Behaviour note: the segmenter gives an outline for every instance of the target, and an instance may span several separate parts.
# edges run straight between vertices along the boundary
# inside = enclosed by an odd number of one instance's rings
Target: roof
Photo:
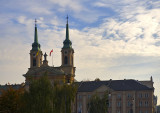
[[[95,90],[100,87],[100,86],[105,85],[111,89],[115,91],[133,91],[137,90],[135,91],[148,90],[153,90],[153,89],[146,86],[135,80],[111,80],[107,81],[95,81],[81,82],[77,82],[79,86],[78,91],[79,92],[91,92]]]
[[[9,85],[5,84],[7,85],[0,85],[0,96],[1,94],[1,90],[6,90],[10,87],[12,87],[12,88],[17,90],[18,89],[24,87],[24,84],[19,84]]]
[[[29,68],[28,72],[22,76],[28,77],[26,76],[41,76],[46,72],[48,72],[48,76],[52,76],[65,75],[64,70],[63,72],[60,68],[56,67],[46,66],[43,66],[39,67]]]

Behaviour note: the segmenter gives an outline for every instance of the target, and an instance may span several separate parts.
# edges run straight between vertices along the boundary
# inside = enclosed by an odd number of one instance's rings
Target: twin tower
[[[30,67],[27,73],[23,75],[26,79],[26,82],[29,82],[29,78],[31,77],[36,79],[43,75],[44,75],[45,72],[47,72],[47,74],[52,83],[53,82],[57,81],[61,83],[65,81],[67,83],[72,83],[74,80],[75,75],[74,58],[74,49],[72,47],[72,43],[69,38],[69,31],[68,18],[67,16],[66,31],[66,37],[63,43],[63,46],[61,52],[62,62],[61,66],[57,67],[49,66],[48,63],[47,59],[47,55],[45,52],[44,57],[44,61],[43,58],[43,52],[41,50],[41,46],[38,41],[37,24],[35,20],[35,30],[34,39],[34,43],[32,43],[32,49],[30,51]]]

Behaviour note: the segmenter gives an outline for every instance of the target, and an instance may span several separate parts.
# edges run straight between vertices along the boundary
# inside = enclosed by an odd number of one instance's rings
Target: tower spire
[[[38,39],[37,28],[37,20],[35,18],[35,31],[34,42],[37,43],[38,43]]]
[[[67,19],[66,28],[66,39],[69,40],[69,32],[68,19],[68,14],[66,18]]]
[[[34,43],[32,45],[32,50],[40,50],[40,44],[38,42],[38,38],[37,25],[37,20],[35,18],[35,28],[34,39]]]
[[[68,18],[69,18],[67,14],[66,20],[67,18],[66,29],[66,38],[63,43],[64,44],[63,48],[72,48],[72,43],[69,39],[69,29]]]

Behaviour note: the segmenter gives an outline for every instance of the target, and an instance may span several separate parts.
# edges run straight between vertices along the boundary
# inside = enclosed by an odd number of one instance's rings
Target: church
[[[153,113],[155,112],[156,100],[157,100],[154,95],[154,88],[153,84],[154,84],[152,77],[151,76],[150,80],[144,81],[140,81],[132,79],[116,80],[111,80],[113,79],[101,81],[85,81],[77,82],[75,79],[75,71],[76,67],[74,67],[74,50],[72,46],[72,43],[69,37],[69,29],[68,18],[67,16],[66,31],[66,35],[61,52],[61,66],[57,67],[51,66],[48,65],[47,57],[48,55],[47,54],[42,52],[40,43],[38,41],[38,37],[37,24],[35,20],[35,28],[34,41],[32,44],[32,48],[30,51],[30,66],[27,72],[23,75],[25,78],[25,86],[29,85],[30,79],[30,78],[37,79],[44,75],[45,72],[47,72],[49,80],[51,81],[51,83],[57,82],[61,84],[66,83],[71,83],[76,82],[78,85],[78,90],[75,98],[75,103],[73,103],[72,108],[72,113],[89,113],[87,107],[89,101],[91,96],[95,94],[99,94],[97,95],[102,96],[104,95],[106,90],[109,92],[109,98],[108,113]],[[10,85],[2,85],[1,84],[0,89],[8,89],[6,88]],[[13,88],[17,88],[21,87],[21,85],[12,85]]]
[[[30,68],[29,68],[27,73],[23,75],[26,79],[26,84],[28,83],[30,78],[37,79],[43,75],[44,75],[45,72],[47,72],[49,78],[52,83],[56,82],[55,81],[61,84],[64,83],[70,83],[74,82],[75,73],[74,60],[74,50],[72,47],[72,43],[69,38],[69,31],[68,18],[67,16],[66,33],[66,37],[63,43],[63,46],[61,50],[62,63],[61,66],[57,67],[51,66],[48,65],[47,56],[47,54],[42,52],[41,50],[41,46],[38,41],[38,37],[37,24],[35,19],[35,28],[34,41],[32,44],[32,48],[30,51]],[[42,60],[43,58],[44,55],[44,60]]]

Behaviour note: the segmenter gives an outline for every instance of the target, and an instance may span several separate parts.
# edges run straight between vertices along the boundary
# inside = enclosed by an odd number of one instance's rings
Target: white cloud
[[[63,41],[65,38],[65,21],[60,19],[62,15],[67,15],[64,13],[68,12],[74,18],[72,18],[76,26],[79,20],[85,21],[85,23],[79,23],[84,24],[81,30],[73,24],[70,30],[70,39],[72,40],[75,51],[75,66],[77,67],[76,78],[80,80],[89,78],[93,80],[98,77],[102,79],[120,79],[127,78],[144,79],[148,79],[152,75],[158,82],[159,78],[158,76],[160,73],[159,69],[160,55],[160,37],[160,28],[159,1],[156,6],[152,5],[156,3],[156,2],[149,3],[145,1],[129,0],[125,0],[121,1],[117,0],[108,0],[94,1],[90,4],[85,1],[78,1],[68,0],[64,1],[50,0],[44,2],[30,1],[24,4],[18,0],[14,3],[18,4],[13,6],[13,2],[10,2],[6,7],[8,13],[7,15],[3,13],[0,20],[0,49],[0,63],[1,83],[12,82],[21,82],[25,79],[20,75],[24,74],[29,66],[29,54],[34,35],[34,18],[37,17],[38,23],[38,31],[39,41],[41,45],[42,51],[48,53],[52,48],[54,51],[54,57],[53,61],[55,66],[61,66],[61,55],[60,50],[63,45]],[[96,22],[99,19],[100,25],[96,24],[95,27],[87,27],[88,23]],[[115,15],[108,16],[109,12],[106,8],[111,9]],[[8,9],[18,11],[15,13],[9,12]],[[48,57],[49,63],[52,66],[51,57]],[[101,6],[104,9],[96,9]],[[78,18],[78,21],[74,21],[75,18]],[[156,87],[160,85],[157,82]],[[102,22],[99,18],[104,20]],[[154,8],[148,8],[152,6]],[[83,28],[85,24],[86,28]],[[93,3],[93,6],[90,5]]]
[[[77,1],[73,0],[67,0],[63,1],[57,0],[50,0],[51,2],[55,4],[60,6],[58,9],[58,10],[63,12],[67,10],[68,9],[70,9],[76,12],[79,12],[85,9],[81,3],[80,0],[75,0]]]

